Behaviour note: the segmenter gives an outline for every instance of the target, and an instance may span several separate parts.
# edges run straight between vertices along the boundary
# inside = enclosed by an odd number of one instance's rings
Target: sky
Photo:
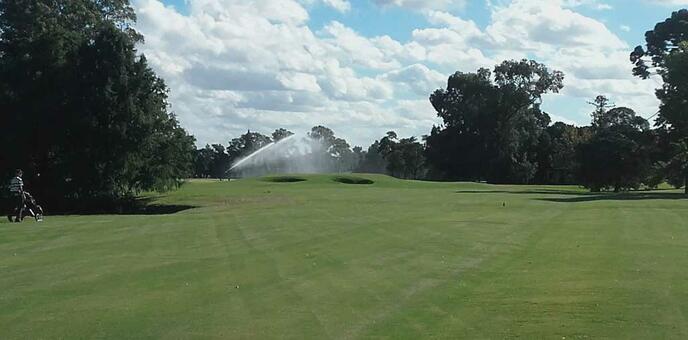
[[[564,89],[558,94],[548,94],[543,99],[543,108],[554,120],[579,125],[589,124],[591,108],[587,102],[602,93],[618,106],[628,106],[644,117],[652,117],[659,107],[653,91],[661,84],[656,79],[644,80],[633,77],[629,55],[633,48],[643,42],[645,33],[676,10],[688,6],[688,0],[131,0],[139,18],[135,28],[146,37],[139,50],[169,87],[170,108],[201,146],[211,142],[223,144],[249,130],[267,134],[281,127],[303,134],[314,125],[325,125],[354,145],[366,147],[392,129],[402,137],[427,135],[432,127],[441,123],[427,98],[433,91],[446,86],[447,77],[456,72],[473,72],[482,67],[491,68],[505,60],[529,58],[565,73]]]

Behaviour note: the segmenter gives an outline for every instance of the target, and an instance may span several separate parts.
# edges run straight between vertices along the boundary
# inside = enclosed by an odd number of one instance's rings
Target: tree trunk
[[[684,182],[685,192],[684,190],[685,195],[688,195],[688,172],[687,170],[684,174]]]

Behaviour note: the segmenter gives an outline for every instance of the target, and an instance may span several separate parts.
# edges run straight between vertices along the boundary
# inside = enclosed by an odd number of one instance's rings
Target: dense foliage
[[[580,165],[580,183],[594,191],[599,191],[603,189],[613,189],[616,193],[622,190],[635,189],[646,183],[651,167],[650,156],[652,149],[653,136],[649,130],[649,123],[641,117],[637,116],[633,110],[623,107],[618,107],[605,111],[596,111],[592,125],[592,137],[579,145],[578,149]]]
[[[32,192],[52,206],[82,204],[86,201],[110,201],[132,197],[145,190],[162,191],[177,187],[186,176],[222,178],[228,176],[227,170],[239,160],[264,147],[291,137],[293,133],[281,127],[268,135],[250,131],[224,144],[212,144],[196,150],[193,139],[168,110],[166,85],[149,67],[145,57],[135,50],[144,38],[131,27],[136,18],[128,0],[5,0],[0,2],[0,109],[3,113],[5,130],[0,135],[0,174],[7,179],[15,168],[24,168]],[[449,77],[446,88],[435,90],[429,98],[443,124],[433,127],[427,136],[401,138],[392,130],[367,148],[352,146],[326,126],[314,126],[306,136],[318,146],[301,160],[322,171],[387,173],[398,178],[485,181],[503,183],[581,184],[593,190],[626,190],[656,186],[664,180],[680,188],[688,183],[688,115],[684,113],[688,97],[688,10],[680,10],[646,34],[646,46],[638,46],[631,54],[635,75],[645,79],[657,74],[664,82],[656,93],[661,102],[655,129],[630,108],[615,105],[604,95],[594,98],[591,125],[578,127],[550,120],[550,116],[540,108],[545,94],[559,92],[563,87],[564,74],[532,60],[507,60],[491,69],[480,69],[472,73],[457,72]],[[282,165],[266,168],[264,172],[299,169]]]
[[[638,46],[631,55],[631,60],[635,65],[634,74],[642,78],[646,79],[657,73],[662,79],[664,84],[656,92],[657,97],[661,102],[660,109],[656,124],[668,141],[665,145],[668,147],[667,158],[663,163],[667,177],[677,186],[685,186],[688,195],[688,130],[688,116],[686,112],[686,106],[688,102],[688,10],[683,9],[675,12],[663,22],[657,24],[654,29],[646,33],[646,47]]]
[[[194,140],[179,125],[174,116],[167,111],[167,88],[149,67],[144,56],[137,54],[135,47],[143,38],[130,27],[135,20],[134,12],[126,0],[5,0],[0,3],[0,109],[3,113],[5,128],[0,136],[0,162],[5,179],[16,168],[24,168],[31,190],[54,207],[61,203],[92,201],[96,198],[110,200],[130,196],[145,190],[165,190],[176,187],[191,170]]]
[[[427,157],[432,178],[460,180],[485,180],[501,183],[530,183],[537,172],[536,149],[541,135],[550,123],[549,116],[540,110],[541,96],[548,92],[558,92],[563,86],[564,73],[549,70],[543,65],[533,61],[524,60],[520,61],[506,61],[494,68],[494,73],[482,68],[475,73],[456,73],[449,77],[447,88],[436,90],[429,99],[444,123],[442,127],[434,127],[427,139]]]
[[[535,182],[542,184],[576,184],[580,182],[578,177],[580,166],[579,159],[575,156],[579,146],[590,138],[592,132],[590,127],[578,127],[560,122],[556,122],[548,127],[542,134],[537,149],[537,171],[535,175]]]

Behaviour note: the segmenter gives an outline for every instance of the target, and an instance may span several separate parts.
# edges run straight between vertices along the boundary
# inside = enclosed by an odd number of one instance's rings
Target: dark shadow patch
[[[671,200],[688,199],[688,196],[680,192],[665,192],[668,191],[673,191],[673,189],[663,189],[648,191],[642,190],[618,193],[608,192],[588,192],[568,190],[550,189],[538,189],[536,190],[524,190],[520,191],[508,190],[460,190],[455,193],[462,194],[502,194],[525,195],[541,195],[564,196],[560,197],[534,198],[535,200],[560,203],[574,203],[600,201],[624,201],[647,200]]]
[[[608,194],[601,194],[597,193],[585,195],[580,195],[576,197],[546,198],[540,198],[536,200],[551,202],[562,203],[576,203],[602,201],[629,201],[652,200],[680,200],[688,198],[685,194],[676,192],[672,193],[666,193],[650,192],[646,193],[638,192],[626,193],[616,194],[612,193]]]
[[[595,193],[580,191],[574,191],[550,189],[541,189],[537,190],[524,190],[520,191],[508,190],[462,190],[456,191],[456,193],[463,194],[476,194],[480,193],[497,194],[505,194],[528,195],[538,194],[543,195],[577,195],[575,196],[586,195],[598,194],[600,193]]]
[[[87,216],[96,215],[169,215],[192,209],[198,208],[197,206],[187,205],[167,204],[155,203],[161,197],[145,197],[141,198],[133,198],[114,200],[102,200],[72,201],[63,201],[62,204],[43,204],[44,216],[83,215]]]
[[[90,216],[93,215],[169,215],[197,208],[197,206],[185,205],[175,205],[153,204],[148,205],[134,206],[122,206],[103,209],[103,208],[95,210],[72,209],[68,209],[57,211],[44,210],[46,216],[80,215]]]
[[[345,184],[366,185],[374,184],[374,181],[366,178],[349,176],[338,176],[333,178],[333,181]]]
[[[38,205],[42,207],[45,216],[82,215],[90,216],[91,215],[166,215],[178,213],[187,210],[198,208],[199,206],[174,204],[164,204],[158,202],[166,196],[159,194],[158,195],[142,197],[123,197],[119,198],[97,197],[93,197],[86,199],[69,199],[50,197],[45,200],[39,197],[34,196]],[[10,200],[6,197],[0,197],[0,211],[2,219],[7,220],[7,214],[13,211],[15,202]]]
[[[277,177],[267,177],[263,179],[264,181],[276,183],[294,183],[308,181],[304,178],[292,176],[279,176]]]

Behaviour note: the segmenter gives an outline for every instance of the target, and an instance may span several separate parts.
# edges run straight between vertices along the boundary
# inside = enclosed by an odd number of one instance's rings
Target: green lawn
[[[574,187],[497,186],[468,183],[434,183],[401,181],[382,176],[364,175],[375,184],[358,185],[333,182],[331,176],[306,176],[307,181],[288,183],[248,180],[227,182],[195,181],[168,195],[157,198],[157,204],[196,206],[170,215],[109,216],[48,216],[44,223],[0,224],[0,339],[92,339],[97,338],[220,339],[463,338],[585,339],[592,338],[647,339],[688,338],[688,202],[676,191],[614,195],[592,195]]]

